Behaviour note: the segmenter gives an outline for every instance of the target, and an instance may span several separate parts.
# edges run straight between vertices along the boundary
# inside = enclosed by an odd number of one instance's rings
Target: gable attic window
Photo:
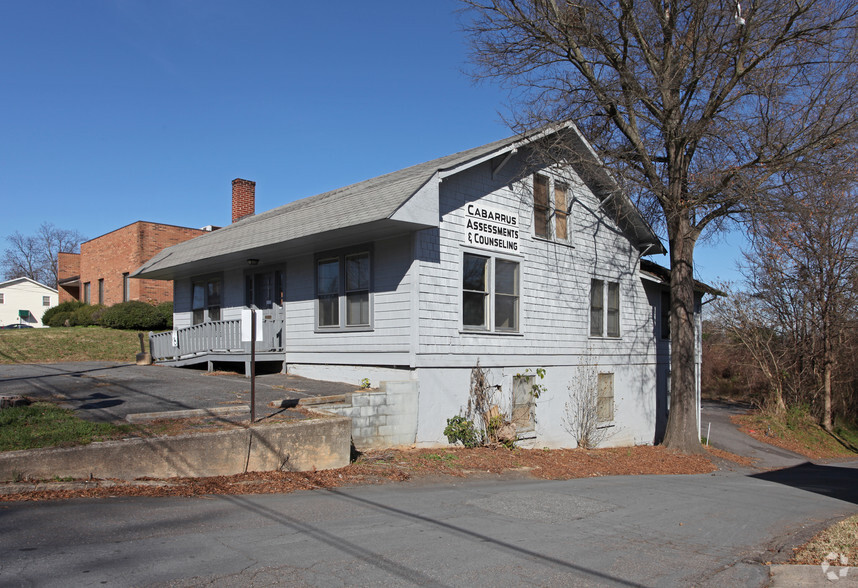
[[[620,337],[620,310],[619,283],[593,279],[591,283],[590,306],[590,337]]]
[[[551,180],[548,176],[541,174],[534,174],[533,183],[534,236],[544,239],[553,239],[565,241],[568,239],[568,184],[554,180],[553,200],[551,190]]]
[[[4,304],[5,302],[4,297],[4,293],[0,293],[0,304]]]
[[[534,233],[537,237],[550,238],[550,214],[549,191],[549,177],[539,174],[535,174],[533,180],[534,221]]]
[[[462,329],[473,331],[519,332],[520,283],[519,262],[468,253],[464,253],[462,275]]]
[[[219,321],[221,317],[221,282],[220,278],[210,278],[194,280],[192,286],[192,305],[193,315],[192,320],[194,325],[209,322]]]
[[[50,296],[44,296],[43,295],[42,300],[43,307],[48,307],[51,305]]]
[[[339,330],[352,329],[365,330],[371,328],[371,256],[369,251],[355,252],[319,257],[316,263],[317,328],[321,330]]]

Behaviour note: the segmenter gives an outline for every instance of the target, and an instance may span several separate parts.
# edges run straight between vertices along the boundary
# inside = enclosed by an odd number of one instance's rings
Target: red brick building
[[[204,234],[207,230],[138,221],[83,243],[80,248],[80,254],[70,253],[60,253],[58,258],[59,302],[78,300],[88,303],[110,305],[129,300],[138,300],[146,302],[164,302],[173,300],[173,286],[170,280],[129,279],[128,275],[165,248]]]

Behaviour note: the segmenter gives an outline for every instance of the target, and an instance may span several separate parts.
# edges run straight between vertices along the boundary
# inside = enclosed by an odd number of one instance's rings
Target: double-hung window
[[[546,239],[553,239],[565,241],[568,239],[568,184],[557,180],[552,181],[548,176],[541,174],[533,174],[533,192],[534,236]],[[553,199],[551,188],[553,182]]]
[[[350,253],[318,257],[316,263],[317,327],[322,330],[333,329],[371,329],[371,256],[369,250]]]
[[[472,330],[506,332],[518,332],[520,311],[520,266],[519,262],[464,252],[462,271],[462,322],[464,330]]]
[[[194,281],[192,285],[192,298],[193,324],[200,324],[206,322],[219,321],[221,317],[221,280],[218,278],[204,279]]]
[[[44,296],[43,295],[42,300],[43,307],[48,307],[51,305],[50,296]]]
[[[594,279],[591,281],[590,304],[590,336],[597,337],[620,337],[620,306],[619,283]]]

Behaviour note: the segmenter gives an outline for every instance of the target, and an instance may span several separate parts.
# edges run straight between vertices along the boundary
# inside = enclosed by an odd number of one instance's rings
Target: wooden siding
[[[655,361],[654,315],[638,274],[638,252],[618,227],[600,208],[596,197],[570,169],[562,175],[548,171],[541,172],[569,185],[567,198],[572,204],[568,219],[569,241],[545,240],[533,236],[532,194],[529,177],[522,181],[493,180],[490,162],[445,179],[441,185],[441,229],[420,231],[416,248],[420,263],[420,289],[418,366],[472,366],[478,358],[485,364],[502,365],[576,365],[584,355],[609,364],[647,364]],[[519,335],[461,332],[461,264],[464,251],[521,260],[521,326]],[[520,229],[520,249],[518,256],[470,248],[466,245],[465,205],[478,199],[483,203],[518,214]],[[589,338],[589,301],[590,283],[593,278],[619,282],[621,291],[621,338]],[[517,163],[511,161],[508,166],[514,170]]]

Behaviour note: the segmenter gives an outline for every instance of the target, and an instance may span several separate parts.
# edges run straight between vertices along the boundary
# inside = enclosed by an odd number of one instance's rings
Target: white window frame
[[[5,293],[0,292],[0,304],[5,304]]]
[[[322,253],[315,256],[314,263],[314,323],[316,332],[358,332],[374,330],[374,254],[373,249],[370,245],[332,252]],[[319,268],[321,263],[337,261],[337,291],[324,295],[332,299],[336,298],[335,308],[337,313],[337,319],[334,324],[326,325],[320,324],[321,312],[321,299],[323,295],[319,292]],[[366,287],[348,289],[347,265],[350,259],[354,259],[363,256],[367,258],[369,266]],[[367,322],[349,323],[348,308],[349,296],[366,292],[367,314]]]
[[[589,331],[589,338],[621,339],[622,335],[622,295],[619,281],[615,281],[603,279],[593,278],[591,281],[590,294],[588,299]],[[616,288],[617,305],[616,310],[616,319],[617,327],[616,334],[609,333],[609,293],[612,287]],[[594,287],[597,283],[601,285],[601,324],[598,325],[598,332],[594,332]]]
[[[191,280],[191,324],[193,325],[223,320],[224,296],[223,277],[220,275],[212,275],[210,276],[200,276]],[[219,299],[215,305],[210,299],[209,288],[210,283],[218,283]],[[203,303],[201,307],[196,307],[196,302],[194,299],[194,290],[197,286],[201,286],[203,291]],[[196,320],[196,314],[197,310],[202,312],[201,320]],[[217,309],[216,317],[214,316],[213,309]]]
[[[522,263],[520,258],[510,257],[483,250],[463,249],[460,256],[460,267],[458,283],[460,293],[459,297],[460,331],[464,333],[501,334],[518,335],[522,333]],[[486,290],[465,290],[464,277],[465,259],[467,255],[487,259],[485,281]],[[465,324],[465,293],[484,293],[484,309],[483,314],[485,321],[482,326]],[[516,324],[515,328],[504,328],[496,325],[497,298],[506,296],[514,298]],[[516,292],[512,294],[498,292],[496,280],[498,262],[515,264],[517,269],[515,280]]]
[[[45,307],[50,307],[51,305],[50,296],[42,296],[42,306]]]

